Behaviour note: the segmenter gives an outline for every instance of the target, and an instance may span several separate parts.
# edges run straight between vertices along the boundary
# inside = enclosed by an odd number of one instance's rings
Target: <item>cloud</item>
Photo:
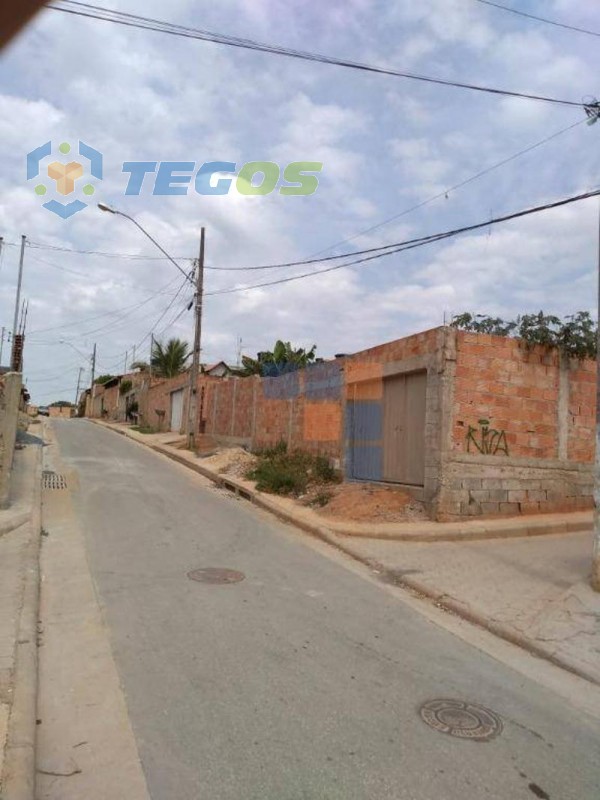
[[[151,333],[191,338],[192,316],[186,309],[192,294],[177,271],[130,222],[89,208],[65,221],[46,211],[24,177],[24,154],[44,142],[82,139],[104,152],[105,177],[94,199],[105,199],[135,217],[188,271],[197,253],[200,226],[207,229],[207,266],[222,267],[274,264],[396,241],[456,227],[592,187],[600,165],[596,127],[582,126],[447,195],[443,191],[583,117],[580,110],[485,95],[175,38],[72,17],[46,9],[14,43],[3,58],[0,103],[0,225],[6,244],[0,267],[0,312],[11,321],[21,233],[34,243],[26,249],[24,296],[30,299],[25,366],[35,400],[72,399],[78,372],[96,341],[102,370],[121,370],[126,350],[146,357]],[[596,241],[593,202],[477,234],[299,281],[230,294],[209,293],[309,271],[312,267],[244,272],[207,269],[203,341],[206,360],[235,359],[240,335],[248,354],[270,346],[277,337],[317,347],[321,356],[356,350],[440,323],[446,311],[470,310],[511,315],[543,308],[563,313],[593,306]],[[428,74],[578,100],[592,90],[599,63],[595,41],[458,0],[379,4],[377,14],[367,0],[315,3],[237,0],[219,4],[186,0],[130,0],[127,11],[224,32]],[[207,160],[323,161],[318,191],[309,197],[243,197],[233,192],[223,197],[167,197],[151,195],[152,179],[140,197],[124,196],[123,160]],[[600,11],[581,7],[577,19],[592,28],[600,29]],[[572,8],[556,0],[547,15],[570,19]],[[440,192],[442,198],[405,213]],[[110,258],[90,251],[126,254]]]

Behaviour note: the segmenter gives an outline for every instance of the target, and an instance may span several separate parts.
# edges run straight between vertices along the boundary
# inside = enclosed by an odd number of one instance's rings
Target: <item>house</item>
[[[224,377],[232,375],[235,371],[223,361],[220,361],[214,364],[202,366],[202,373],[212,377]]]

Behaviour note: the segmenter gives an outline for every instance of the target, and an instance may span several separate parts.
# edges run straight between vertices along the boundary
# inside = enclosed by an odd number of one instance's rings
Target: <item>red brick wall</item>
[[[568,430],[567,459],[582,462],[593,462],[595,454],[596,373],[596,362],[591,361],[577,362],[572,360],[569,375]]]
[[[539,347],[528,349],[520,340],[458,331],[456,342],[456,363],[453,418],[453,450],[467,451],[467,434],[470,426],[476,429],[475,438],[481,442],[481,419],[489,420],[491,429],[504,431],[510,457],[522,458],[555,459],[559,457],[559,396],[560,368],[558,351]],[[595,407],[594,392],[595,362],[578,362],[573,360],[568,368],[569,418],[568,443],[568,458],[579,461],[593,461],[594,441],[593,431]],[[477,451],[471,441],[471,452]]]
[[[440,328],[438,327],[416,334],[376,346],[372,348],[353,354],[346,359],[346,365],[354,366],[358,363],[363,364],[384,364],[389,362],[406,360],[411,357],[425,355],[435,352],[439,345]]]
[[[140,415],[140,423],[162,431],[169,431],[170,424],[171,393],[181,388],[189,387],[189,373],[183,373],[167,380],[152,379],[152,383],[145,397],[141,398],[139,406]],[[183,420],[186,420],[187,408],[187,392],[184,398]],[[164,411],[164,415],[156,414],[160,410]]]

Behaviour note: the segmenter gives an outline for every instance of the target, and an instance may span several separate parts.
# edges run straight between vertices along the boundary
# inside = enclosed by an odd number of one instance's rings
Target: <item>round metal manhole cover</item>
[[[438,699],[425,702],[420,709],[420,715],[424,722],[437,731],[459,738],[477,741],[488,741],[499,735],[503,729],[501,719],[492,711],[480,705],[457,700]]]
[[[245,579],[244,573],[235,570],[224,568],[200,568],[187,573],[188,578],[192,580],[209,584],[229,584],[241,582]]]

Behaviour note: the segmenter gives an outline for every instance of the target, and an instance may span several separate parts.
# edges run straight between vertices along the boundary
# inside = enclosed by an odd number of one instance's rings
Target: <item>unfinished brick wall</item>
[[[389,445],[384,434],[385,398],[385,380],[417,372],[426,372],[424,448],[424,479],[422,488],[415,487],[411,490],[431,508],[435,506],[440,480],[441,456],[447,436],[447,404],[443,403],[448,381],[447,362],[453,365],[454,331],[444,328],[436,328],[360,352],[346,358],[344,368],[345,390],[345,432],[344,464],[346,476],[358,479],[383,480],[385,448]]]
[[[328,456],[339,463],[347,478],[383,480],[382,463],[390,444],[383,432],[384,408],[390,408],[387,379],[426,377],[423,453],[424,479],[410,489],[423,499],[433,517],[443,520],[588,508],[592,506],[592,466],[594,455],[595,363],[561,358],[557,352],[537,347],[529,350],[517,340],[462,332],[448,327],[440,327],[275,378],[199,376],[197,430],[224,442],[239,443],[257,450],[284,441],[289,446]],[[188,386],[188,373],[139,389],[140,422],[158,429],[169,430],[172,391]],[[188,410],[185,392],[184,420]]]
[[[238,442],[255,449],[272,446],[283,440],[291,449],[298,448],[339,458],[342,424],[342,394],[343,380],[340,362],[328,362],[314,365],[306,369],[276,377],[262,378],[258,376],[217,378],[201,378],[201,386],[205,387],[202,426],[206,433],[227,441]]]
[[[594,458],[595,426],[595,362],[561,358],[558,351],[539,347],[529,349],[519,340],[457,331],[456,336],[456,362],[453,386],[451,451],[448,455],[438,501],[438,518],[445,519],[475,516],[509,515],[584,509],[593,507],[591,466]]]
[[[594,461],[595,451],[596,380],[596,362],[590,361],[580,362],[573,360],[569,363],[568,394],[568,417],[567,458],[572,461],[590,463]]]
[[[558,456],[558,427],[559,361],[557,352],[538,347],[528,350],[522,342],[502,337],[472,334],[458,331],[456,342],[456,380],[454,398],[453,449],[460,451],[475,451],[482,438],[482,419],[489,421],[491,430],[505,433],[501,443],[512,457],[535,458],[553,458]],[[490,442],[492,449],[498,444],[499,436]]]
[[[171,397],[172,392],[182,389],[186,390],[189,386],[189,373],[186,372],[168,379],[149,378],[144,387],[140,387],[138,394],[138,405],[139,421],[141,425],[152,427],[158,431],[168,431],[170,427]],[[183,409],[182,420],[187,420],[187,391],[185,391]]]

